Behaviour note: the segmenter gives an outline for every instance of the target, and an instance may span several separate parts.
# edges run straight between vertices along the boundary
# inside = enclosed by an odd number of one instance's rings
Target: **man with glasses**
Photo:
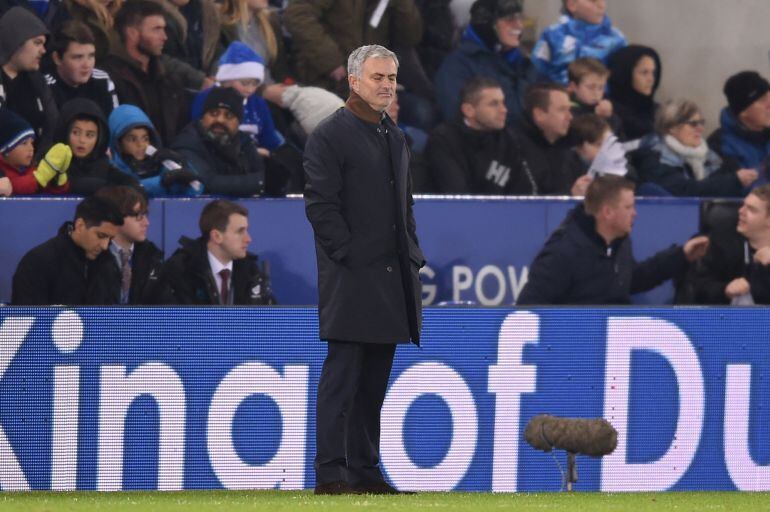
[[[97,265],[93,295],[101,304],[152,304],[156,295],[160,270],[163,263],[163,253],[155,244],[147,239],[147,231],[149,226],[148,203],[146,198],[137,188],[126,186],[115,186],[100,189],[96,195],[112,202],[118,207],[123,217],[123,224],[119,226],[114,237],[110,242],[108,251],[111,258],[102,258]]]

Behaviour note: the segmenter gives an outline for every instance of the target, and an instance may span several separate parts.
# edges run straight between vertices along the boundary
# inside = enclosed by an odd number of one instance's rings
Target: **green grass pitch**
[[[632,493],[527,493],[505,494],[479,493],[423,493],[405,496],[352,496],[316,497],[309,491],[196,491],[174,492],[122,492],[110,493],[88,492],[0,492],[0,512],[58,512],[62,511],[147,512],[177,512],[209,511],[224,512],[255,511],[331,511],[335,512],[380,510],[397,512],[406,511],[469,511],[476,512],[510,510],[523,512],[536,511],[560,512],[647,511],[704,512],[709,511],[750,512],[770,510],[770,493],[710,492]]]

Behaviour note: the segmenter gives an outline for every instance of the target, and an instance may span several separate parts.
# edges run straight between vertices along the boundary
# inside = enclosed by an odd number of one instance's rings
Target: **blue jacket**
[[[620,31],[612,26],[610,18],[606,15],[601,24],[591,24],[573,18],[569,16],[562,16],[558,22],[544,30],[533,51],[532,58],[533,63],[540,73],[545,76],[551,81],[566,84],[568,80],[567,68],[571,62],[579,58],[595,58],[606,63],[607,57],[616,50],[627,45],[626,39]]]
[[[737,160],[743,168],[760,168],[764,160],[770,157],[770,131],[766,130],[762,132],[750,132],[743,127],[735,116],[728,108],[723,108],[721,115],[721,152],[723,156],[732,158]]]
[[[504,54],[489,49],[474,32],[472,28],[468,27],[458,47],[445,58],[435,77],[436,92],[443,119],[448,122],[460,116],[460,92],[464,84],[473,77],[482,76],[493,78],[501,84],[505,97],[509,123],[514,123],[522,117],[524,93],[529,86],[537,81],[537,72],[529,59],[516,50]]]
[[[202,186],[199,190],[189,186],[174,185],[168,189],[161,184],[161,176],[167,170],[158,162],[157,168],[142,176],[123,159],[118,144],[120,138],[132,129],[142,127],[148,130],[150,137],[150,143],[157,148],[160,148],[160,138],[151,121],[144,111],[134,105],[124,104],[116,108],[109,117],[111,163],[121,171],[138,179],[147,193],[151,197],[165,196],[169,195],[191,197],[200,195],[203,191]]]
[[[244,103],[244,115],[240,127],[240,131],[247,133],[258,146],[273,151],[285,143],[285,139],[276,128],[266,101],[256,94],[252,94]],[[191,109],[191,121],[197,121],[203,116],[203,105],[211,89],[207,89],[198,93],[193,101]]]

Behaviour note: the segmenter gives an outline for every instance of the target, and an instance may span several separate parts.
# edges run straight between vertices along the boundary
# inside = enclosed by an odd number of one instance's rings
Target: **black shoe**
[[[363,494],[392,495],[408,495],[415,494],[414,492],[406,491],[400,491],[390,485],[384,481],[368,481],[357,484],[353,487],[358,493]]]
[[[333,481],[321,484],[317,484],[314,490],[314,495],[332,495],[355,494],[359,494],[359,492],[343,481]]]

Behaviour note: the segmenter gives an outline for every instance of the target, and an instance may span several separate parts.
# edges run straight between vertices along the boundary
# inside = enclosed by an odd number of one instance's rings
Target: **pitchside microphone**
[[[617,432],[608,421],[601,419],[579,419],[563,418],[544,414],[533,417],[525,428],[524,437],[528,444],[534,448],[549,453],[553,448],[562,449],[570,453],[586,455],[593,457],[601,457],[612,453],[617,445]]]
[[[575,455],[580,454],[595,457],[601,457],[612,453],[617,445],[617,432],[608,421],[601,419],[581,419],[563,418],[542,414],[531,419],[525,429],[524,436],[527,443],[534,448],[546,452],[551,452],[554,448],[565,450],[568,454],[568,469],[566,474],[562,472],[568,491],[572,491],[573,483],[577,482],[577,475]]]

